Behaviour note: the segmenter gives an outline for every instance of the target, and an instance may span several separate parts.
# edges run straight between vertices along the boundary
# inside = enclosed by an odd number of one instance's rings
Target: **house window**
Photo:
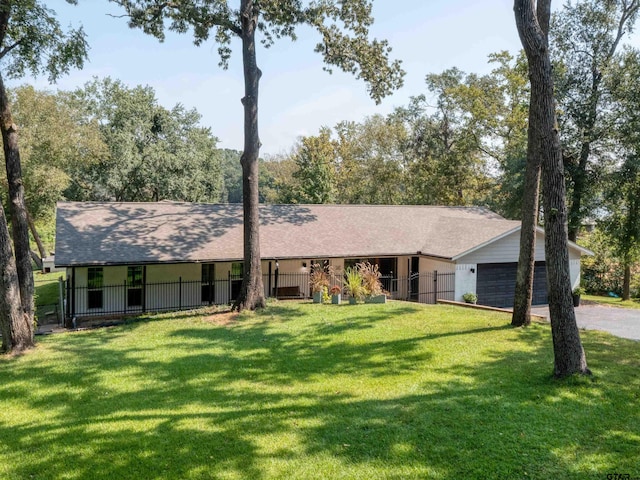
[[[233,262],[231,268],[231,300],[235,300],[239,296],[242,284],[243,277],[244,263],[242,262]]]
[[[201,277],[201,301],[204,303],[213,303],[215,299],[215,268],[214,264],[202,264]]]
[[[330,271],[329,270],[330,263],[328,259],[320,259],[316,260],[312,260],[311,263],[311,271],[313,272],[316,268],[320,268],[326,272]]]
[[[127,307],[137,307],[142,306],[143,282],[143,266],[130,266],[127,270]]]
[[[103,308],[103,267],[88,267],[87,294],[87,307],[90,309],[98,309]]]
[[[231,276],[237,278],[242,278],[243,276],[243,271],[244,263],[242,262],[233,262],[231,268]]]
[[[355,268],[358,263],[361,263],[365,261],[368,261],[368,259],[367,259],[348,258],[344,260],[344,268],[345,270],[349,268]]]

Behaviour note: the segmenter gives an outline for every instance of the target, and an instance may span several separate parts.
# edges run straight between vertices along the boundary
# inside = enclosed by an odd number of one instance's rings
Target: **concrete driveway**
[[[579,328],[605,331],[619,337],[636,340],[640,340],[640,310],[612,307],[600,305],[582,305],[575,309],[577,323]],[[548,306],[542,307],[532,307],[532,313],[545,316],[549,319],[549,313]]]

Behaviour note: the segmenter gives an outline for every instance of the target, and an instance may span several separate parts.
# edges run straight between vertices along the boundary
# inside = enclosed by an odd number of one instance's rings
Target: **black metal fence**
[[[192,309],[210,305],[228,305],[239,295],[242,281],[241,277],[229,276],[225,279],[212,280],[208,282],[194,281],[183,281],[147,283],[143,285],[131,285],[125,281],[120,284],[96,287],[74,286],[71,280],[66,280],[65,295],[65,318],[137,314],[141,313]],[[423,303],[436,303],[437,299],[454,300],[455,282],[455,273],[428,272],[404,277],[383,276],[381,280],[385,291],[394,299],[408,300]],[[266,296],[284,299],[299,299],[310,298],[312,294],[309,285],[309,273],[276,273],[262,276]],[[339,274],[330,277],[330,288],[334,286],[343,287],[343,278]]]

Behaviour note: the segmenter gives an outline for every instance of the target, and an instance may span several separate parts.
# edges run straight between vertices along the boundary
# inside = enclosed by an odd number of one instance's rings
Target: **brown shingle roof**
[[[452,258],[519,228],[519,222],[507,220],[486,209],[471,207],[340,205],[262,205],[261,210],[261,254],[263,258],[363,257],[421,254],[445,258]],[[243,251],[242,206],[237,204],[197,204],[170,202],[144,203],[91,203],[59,202],[57,213],[56,266],[231,260],[242,259]]]

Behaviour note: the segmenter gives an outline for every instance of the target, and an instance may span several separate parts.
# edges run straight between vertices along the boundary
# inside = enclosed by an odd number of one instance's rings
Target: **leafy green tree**
[[[404,125],[397,118],[374,115],[360,122],[341,122],[335,128],[336,137],[333,141],[335,153],[334,163],[336,184],[335,193],[336,203],[379,204],[396,204],[403,203],[406,190],[403,149],[406,142],[406,133]]]
[[[492,162],[497,164],[499,173],[495,178],[495,182],[485,202],[491,209],[510,219],[521,218],[527,147],[527,133],[529,102],[529,82],[527,61],[523,51],[516,58],[507,52],[498,52],[489,56],[489,62],[495,66],[487,78],[493,86],[483,95],[496,106],[480,110],[482,114],[481,121],[486,125],[482,148]],[[493,97],[487,94],[493,92]]]
[[[230,149],[222,149],[218,151],[220,159],[221,172],[223,176],[223,180],[222,201],[229,203],[242,203],[242,168],[240,162],[242,152]]]
[[[495,92],[489,92],[494,86],[485,79],[466,74],[454,67],[439,74],[426,75],[426,85],[436,100],[435,110],[431,108],[427,96],[423,95],[412,98],[410,105],[396,112],[407,124],[409,135],[406,161],[408,166],[407,196],[409,203],[453,205],[469,205],[479,202],[490,185],[486,168],[486,156],[483,150],[483,139],[486,135],[486,120],[489,111],[495,109],[495,102],[486,100],[495,98]]]
[[[297,179],[293,175],[297,169],[296,163],[290,155],[281,154],[270,156],[262,161],[260,165],[260,193],[261,201],[271,204],[288,204],[297,203],[299,199],[299,184]]]
[[[640,258],[640,80],[640,51],[631,49],[626,51],[623,57],[613,70],[610,86],[615,104],[614,114],[616,119],[615,131],[623,160],[620,166],[609,175],[608,187],[604,196],[604,209],[606,213],[600,224],[608,238],[614,253],[621,261],[624,271],[624,278],[622,288],[622,298],[627,301],[630,297],[631,271]]]
[[[616,256],[621,259],[624,275],[622,290],[622,298],[627,301],[630,297],[631,273],[632,268],[640,258],[640,152],[634,152],[629,154],[620,170],[614,173],[613,181],[615,188],[611,189],[606,196],[608,215],[601,221],[601,225],[608,238]]]
[[[607,165],[613,134],[611,127],[613,123],[610,91],[607,87],[608,79],[616,62],[616,54],[622,41],[633,29],[640,6],[640,0],[580,0],[573,3],[568,1],[562,10],[555,15],[551,29],[560,117],[561,134],[564,146],[563,154],[568,180],[570,198],[569,213],[569,239],[575,242],[580,227],[585,217],[593,214],[599,194],[603,170]]]
[[[200,116],[196,110],[187,110],[179,104],[168,110],[158,104],[154,91],[150,86],[128,88],[119,81],[107,78],[102,80],[94,80],[75,92],[76,104],[85,109],[85,122],[98,124],[109,153],[98,162],[89,163],[80,181],[76,182],[68,193],[69,197],[79,199],[129,201],[157,201],[166,199],[180,201],[219,201],[222,188],[222,180],[216,146],[217,139],[212,135],[210,129],[199,126]]]
[[[528,141],[536,144],[528,147],[528,163],[532,162],[533,152],[539,157],[543,190],[543,204],[545,216],[545,249],[550,317],[554,351],[554,374],[558,377],[565,377],[574,374],[590,374],[581,341],[573,307],[569,268],[568,242],[567,238],[564,172],[562,162],[562,154],[556,119],[552,71],[548,40],[551,0],[514,0],[514,9],[517,29],[528,60],[531,86],[530,115]],[[531,191],[524,194],[531,195]]]
[[[321,39],[314,50],[321,54],[328,70],[337,67],[362,79],[367,83],[370,96],[377,101],[402,84],[403,73],[398,62],[389,62],[387,41],[369,40],[369,27],[373,22],[371,0],[318,1],[304,4],[298,0],[240,0],[232,6],[227,0],[178,0],[171,2],[159,2],[155,0],[109,0],[124,7],[131,27],[139,28],[163,41],[166,28],[183,34],[192,29],[195,45],[201,45],[212,37],[218,45],[221,65],[226,68],[230,57],[232,37],[242,40],[242,51],[245,91],[242,101],[244,108],[244,146],[241,161],[243,169],[244,249],[244,278],[239,296],[234,305],[237,310],[258,308],[265,305],[260,259],[259,236],[259,222],[258,162],[260,146],[258,131],[258,103],[259,81],[262,74],[257,65],[256,34],[261,35],[263,44],[269,46],[282,37],[296,38],[296,28],[306,24],[319,32]]]
[[[331,131],[327,128],[322,128],[317,136],[310,136],[302,138],[293,159],[297,167],[292,176],[298,180],[300,191],[299,202],[314,204],[332,203],[335,199],[335,151],[331,139]]]
[[[55,93],[35,90],[32,86],[23,86],[10,90],[9,95],[13,115],[20,130],[20,152],[25,194],[30,230],[38,246],[40,258],[47,255],[46,248],[41,240],[36,225],[49,230],[53,222],[56,202],[64,197],[64,193],[72,185],[72,178],[82,182],[80,173],[108,153],[96,122],[85,122],[80,111],[72,105],[66,92]]]
[[[593,252],[594,256],[585,256],[581,261],[581,284],[588,293],[603,295],[613,292],[619,295],[622,291],[624,272],[621,260],[615,255],[610,236],[606,234],[599,224],[593,231],[589,231],[582,233],[580,237],[581,245]]]
[[[3,335],[2,343],[4,351],[25,349],[33,346],[34,290],[29,243],[29,231],[20,157],[17,128],[13,120],[4,78],[19,78],[28,72],[34,75],[46,73],[52,82],[73,67],[81,67],[86,56],[86,43],[81,29],[64,32],[55,17],[55,13],[38,0],[0,0],[0,129],[2,134],[8,185],[8,196],[11,215],[15,257],[10,244],[4,207],[0,216],[0,317]]]

